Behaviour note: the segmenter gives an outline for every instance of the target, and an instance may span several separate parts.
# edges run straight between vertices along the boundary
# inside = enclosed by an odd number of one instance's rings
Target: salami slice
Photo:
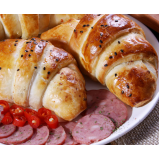
[[[127,119],[128,115],[128,111],[126,106],[123,102],[118,99],[108,99],[104,100],[100,100],[99,102],[93,104],[91,108],[90,106],[86,111],[86,114],[101,114],[106,116],[110,118],[111,118],[111,119],[115,124],[117,128],[121,126]]]
[[[32,137],[33,133],[33,128],[28,124],[22,127],[18,127],[18,129],[10,136],[9,137],[0,139],[0,143],[9,144],[19,144],[23,143]]]
[[[46,143],[49,136],[49,130],[47,126],[42,126],[36,129],[35,130],[33,135],[30,140],[29,140],[24,143],[21,144],[24,145],[44,145]]]
[[[15,127],[13,124],[10,124],[6,125],[0,125],[0,138],[4,138],[8,137],[14,133],[16,129],[16,125]]]
[[[67,122],[65,123],[61,123],[61,124],[63,127],[66,133],[66,137],[65,141],[63,145],[74,145],[78,144],[73,138],[72,133],[74,126],[75,128],[76,122]]]
[[[107,99],[113,99],[117,97],[112,93],[109,91],[105,89],[100,89],[98,90],[91,90],[87,91],[87,106],[90,106],[97,101]]]
[[[46,143],[46,145],[60,145],[64,143],[66,138],[66,134],[64,128],[61,126],[57,127],[59,128],[53,129],[50,130],[48,139]]]
[[[4,115],[1,114],[1,111],[3,111],[3,108],[4,107],[0,106],[0,124],[2,119],[3,119]]]
[[[111,133],[115,130],[115,126],[113,122],[107,117],[103,115],[93,114],[89,115],[87,115],[78,120],[77,124],[76,125],[73,130],[72,134],[74,139],[78,142],[82,144],[90,144],[96,142],[97,142],[106,138],[110,136]]]

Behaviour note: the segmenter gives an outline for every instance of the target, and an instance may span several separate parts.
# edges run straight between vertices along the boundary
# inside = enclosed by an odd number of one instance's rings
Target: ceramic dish
[[[155,106],[159,98],[159,79],[158,77],[157,83],[157,87],[154,95],[152,100],[150,102],[143,106],[138,108],[132,108],[128,106],[129,115],[127,121],[119,128],[107,138],[103,140],[93,144],[94,145],[103,145],[111,142],[117,139],[133,129],[134,128],[146,118],[153,109]],[[137,20],[132,17],[127,15],[127,16],[133,20],[140,26],[141,26],[144,31],[146,35],[146,38],[156,50],[157,54],[159,54],[159,43],[153,34],[147,27]],[[100,89],[106,89],[106,87],[102,86],[100,83],[96,82],[95,82],[87,77],[85,77],[86,81],[86,88],[87,90]],[[0,145],[2,145],[1,143]]]

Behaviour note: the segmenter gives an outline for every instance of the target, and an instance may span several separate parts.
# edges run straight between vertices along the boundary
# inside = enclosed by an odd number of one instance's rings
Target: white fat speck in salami
[[[0,106],[0,124],[2,119],[3,119],[4,115],[2,113],[1,115],[1,111],[3,111],[3,108],[4,107]]]
[[[20,144],[23,145],[44,145],[46,143],[49,136],[49,130],[47,126],[42,126],[34,130],[34,133],[30,140],[26,141],[27,142]]]
[[[65,141],[63,145],[77,145],[78,144],[73,138],[72,133],[74,126],[75,128],[76,122],[65,122],[67,123],[63,123],[59,124],[62,125],[66,133],[66,137]]]
[[[13,124],[10,124],[6,125],[0,125],[0,138],[4,138],[8,137],[14,133],[16,129],[16,125],[15,127]]]
[[[90,106],[97,101],[107,99],[112,99],[117,98],[114,94],[109,91],[105,89],[102,89],[98,90],[91,90],[87,91],[87,106]]]
[[[115,124],[117,128],[123,124],[127,119],[128,115],[128,111],[126,106],[123,102],[118,99],[108,99],[104,100],[100,100],[93,104],[87,109],[85,113],[88,114],[99,114],[104,115],[110,118],[111,118],[111,119]]]
[[[92,115],[87,115],[78,120],[77,124],[76,125],[73,130],[72,135],[73,137],[78,143],[83,144],[90,144],[96,142],[97,142],[106,138],[110,136],[113,131],[115,130],[115,126],[113,122],[107,117],[103,115],[95,114],[90,114]]]
[[[19,144],[23,143],[32,137],[33,133],[33,128],[28,124],[22,127],[18,127],[18,129],[10,136],[9,137],[0,139],[0,143],[9,144]]]
[[[66,134],[64,128],[61,126],[57,127],[59,128],[54,129],[50,129],[48,140],[47,139],[46,145],[60,145],[64,143],[66,138]]]

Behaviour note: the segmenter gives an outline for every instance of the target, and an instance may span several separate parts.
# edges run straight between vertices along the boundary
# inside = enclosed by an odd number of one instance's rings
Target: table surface
[[[116,140],[108,144],[111,145],[159,145],[159,101],[158,101],[155,107],[152,111],[139,125],[129,132],[123,136]],[[154,30],[150,28],[149,28],[155,36],[159,42],[159,33]]]

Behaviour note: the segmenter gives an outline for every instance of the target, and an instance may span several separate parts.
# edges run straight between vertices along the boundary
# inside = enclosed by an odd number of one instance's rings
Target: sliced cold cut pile
[[[61,126],[57,127],[59,128],[53,129],[50,130],[48,139],[46,143],[46,145],[60,145],[64,143],[66,138],[66,134],[64,128]]]
[[[9,144],[19,144],[23,143],[32,137],[33,133],[33,128],[28,124],[22,127],[18,127],[18,129],[10,136],[9,137],[0,139],[0,143]]]
[[[67,122],[65,123],[61,123],[61,124],[63,127],[66,133],[66,137],[65,141],[63,145],[74,145],[78,144],[73,138],[72,133],[74,126],[75,128],[76,122]]]
[[[0,106],[0,124],[2,119],[3,119],[4,115],[1,114],[1,111],[3,111],[3,108],[4,107]]]
[[[93,105],[86,110],[86,114],[101,114],[106,116],[110,118],[111,118],[111,120],[115,123],[116,127],[119,127],[120,126],[127,120],[128,112],[126,105],[121,101],[118,99],[108,99],[104,100],[100,100],[99,102],[92,104]]]
[[[14,133],[16,129],[16,125],[15,127],[13,124],[10,124],[6,125],[0,125],[0,138],[4,138],[8,137]]]
[[[97,142],[106,138],[110,136],[113,131],[115,130],[115,126],[113,122],[107,117],[103,115],[95,114],[90,114],[92,115],[87,115],[78,120],[78,121],[74,129],[73,130],[72,135],[74,139],[78,142],[82,144],[90,144],[96,142]]]
[[[113,99],[117,97],[112,93],[109,91],[105,89],[100,89],[98,90],[91,90],[87,91],[87,106],[90,106],[94,103],[100,100],[109,99]]]
[[[24,143],[21,144],[24,145],[42,145],[46,143],[49,136],[49,130],[47,126],[42,126],[40,127],[35,130],[33,135],[30,140],[29,140]]]

